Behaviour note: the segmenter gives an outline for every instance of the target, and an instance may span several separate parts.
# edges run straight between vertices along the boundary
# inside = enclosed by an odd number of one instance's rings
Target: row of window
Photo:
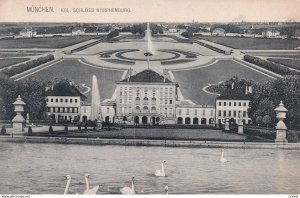
[[[57,104],[59,102],[64,103],[62,102],[69,103],[73,103],[73,100],[74,102],[74,103],[78,103],[78,99],[74,99],[74,100],[71,98],[72,99],[64,98],[66,99],[61,98],[59,99],[57,98],[53,99],[55,98],[50,98],[50,101],[49,98],[46,98],[46,102],[50,102],[48,101],[53,102],[55,101]]]
[[[241,106],[242,106],[242,102],[223,102],[223,106],[227,106],[228,103],[228,106],[238,106],[236,105]],[[247,103],[245,102],[243,102],[243,106],[246,107],[247,105]],[[218,102],[218,106],[222,106],[222,102]]]
[[[135,113],[158,113],[157,110],[158,109],[154,106],[153,106],[149,109],[148,105],[141,108],[140,106],[136,106],[135,109]],[[160,108],[160,113],[168,115],[166,114],[168,114],[172,115],[173,113],[173,108]],[[132,110],[131,107],[127,108],[128,107],[119,107],[118,109],[118,113],[132,113],[131,110]]]
[[[187,117],[184,119],[182,117],[178,117],[177,120],[177,124],[199,124],[203,125],[210,124],[214,124],[214,118],[207,119],[205,118],[200,118],[202,119],[197,118],[193,118]],[[208,124],[207,122],[208,120]]]
[[[186,109],[185,114],[186,115],[191,115],[189,114],[197,115],[199,114],[200,116],[200,113],[205,116],[206,114],[206,110],[204,109],[202,109],[202,113],[200,109],[193,109],[195,110],[190,109]],[[184,113],[184,109],[178,109],[178,115],[183,115]],[[213,116],[214,116],[214,111],[212,110],[210,110],[210,114],[208,115]]]
[[[47,112],[54,113],[78,113],[78,108],[76,107],[48,107],[47,110]]]
[[[221,110],[218,111],[218,116],[222,116],[226,117],[227,116],[232,117],[230,116],[235,117],[242,116],[243,117],[247,117],[247,113],[246,111],[242,111],[242,115],[241,115],[241,111],[237,111],[233,110],[235,111],[229,110],[228,111],[224,110],[223,111]]]

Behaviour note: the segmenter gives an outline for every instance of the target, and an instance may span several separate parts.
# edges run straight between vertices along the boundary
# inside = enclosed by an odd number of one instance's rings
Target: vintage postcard
[[[184,0],[122,0],[0,0],[0,168],[0,194],[2,198],[71,195],[78,197],[86,195],[111,195],[134,194],[155,196],[166,195],[187,195],[228,197],[233,195],[274,196],[298,198],[300,191],[299,169],[300,155],[300,0],[294,0]]]

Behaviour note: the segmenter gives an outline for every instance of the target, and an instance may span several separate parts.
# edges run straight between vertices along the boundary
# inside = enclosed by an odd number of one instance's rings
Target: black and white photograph
[[[290,198],[300,198],[300,0],[164,0],[60,0],[0,0],[0,198],[54,197],[58,195],[81,197],[88,195],[108,196],[136,195],[167,196],[172,195],[225,196],[235,195],[246,196],[276,196]]]

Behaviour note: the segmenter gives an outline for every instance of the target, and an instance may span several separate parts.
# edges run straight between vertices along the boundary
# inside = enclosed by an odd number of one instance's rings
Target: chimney
[[[248,86],[246,86],[245,90],[245,94],[248,95]]]
[[[164,84],[166,81],[166,76],[164,74]]]
[[[232,89],[234,89],[234,81],[231,86]]]

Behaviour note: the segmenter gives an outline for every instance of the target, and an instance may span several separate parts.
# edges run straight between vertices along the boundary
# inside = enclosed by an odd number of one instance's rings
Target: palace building
[[[217,123],[224,123],[225,118],[226,118],[230,119],[230,123],[231,122],[237,123],[237,121],[240,117],[243,120],[244,124],[251,124],[251,119],[248,115],[248,111],[250,99],[249,94],[253,93],[252,92],[252,87],[250,86],[243,86],[245,87],[238,86],[234,86],[233,84],[232,88],[229,88],[216,99],[216,119]]]
[[[138,124],[157,124],[161,123],[166,124],[176,124],[176,112],[175,108],[176,108],[177,91],[178,83],[172,82],[168,79],[151,70],[145,70],[137,74],[129,77],[129,78],[116,83],[116,116],[117,120],[127,121],[131,123]]]
[[[211,105],[198,105],[189,100],[178,100],[179,86],[177,82],[173,82],[163,75],[161,75],[150,69],[147,69],[120,81],[116,82],[116,87],[112,98],[100,101],[101,107],[99,110],[103,121],[113,123],[135,125],[183,124],[184,125],[214,125],[220,123],[224,123],[225,118],[230,118],[232,123],[242,117],[245,124],[250,124],[252,120],[248,117],[249,99],[249,95],[252,91],[251,86],[247,86],[233,85],[229,88],[216,99],[215,106]],[[46,99],[47,105],[47,113],[50,118],[56,120],[81,121],[83,122],[91,120],[92,107],[91,103],[86,101],[86,97],[77,90],[67,93],[58,88],[50,91]]]

